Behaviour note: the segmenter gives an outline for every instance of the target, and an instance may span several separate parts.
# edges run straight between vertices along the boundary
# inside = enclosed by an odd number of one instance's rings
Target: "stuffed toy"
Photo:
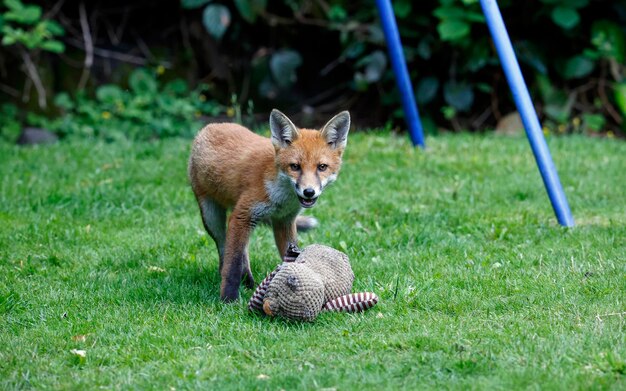
[[[311,245],[300,251],[294,244],[290,244],[281,264],[261,282],[251,298],[248,306],[251,311],[261,311],[270,316],[279,316],[293,320],[312,321],[323,311],[359,312],[370,308],[378,302],[378,297],[372,292],[351,293],[354,276],[347,255],[330,247],[319,245]]]

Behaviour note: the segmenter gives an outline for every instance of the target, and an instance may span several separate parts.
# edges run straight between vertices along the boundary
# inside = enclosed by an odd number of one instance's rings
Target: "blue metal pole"
[[[505,74],[518,110],[520,114],[536,161],[558,221],[562,226],[573,227],[575,223],[553,162],[536,113],[530,97],[499,9],[496,0],[480,0],[481,5]]]
[[[400,93],[406,120],[413,145],[418,145],[423,148],[425,147],[423,131],[416,103],[414,97],[412,85],[409,76],[406,64],[394,13],[390,0],[376,0],[377,7],[379,11],[382,25],[389,52],[390,59]]]

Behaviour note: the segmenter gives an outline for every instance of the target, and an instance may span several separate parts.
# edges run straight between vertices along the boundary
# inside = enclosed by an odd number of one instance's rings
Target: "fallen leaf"
[[[72,337],[72,340],[76,342],[85,342],[87,336],[85,335],[76,335]]]
[[[86,358],[86,352],[85,350],[73,349],[69,352],[81,358]]]
[[[257,377],[257,379],[262,380],[266,380],[270,378],[268,375],[263,374],[259,374]]]
[[[148,266],[148,271],[151,272],[155,272],[162,273],[166,272],[166,270],[160,267],[156,266]]]

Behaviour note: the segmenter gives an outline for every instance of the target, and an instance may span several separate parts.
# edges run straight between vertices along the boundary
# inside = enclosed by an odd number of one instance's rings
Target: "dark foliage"
[[[191,101],[178,104],[185,110],[172,116],[188,115],[190,111],[202,116],[235,115],[241,120],[242,112],[255,113],[242,118],[252,123],[265,120],[263,113],[276,106],[295,115],[302,125],[316,124],[318,116],[350,108],[358,125],[402,124],[402,114],[375,5],[372,1],[214,0],[81,2],[74,0],[41,2],[41,15],[29,21],[7,16],[19,0],[5,0],[0,12],[0,32],[4,41],[0,49],[0,98],[53,118],[67,113],[67,107],[50,104],[59,93],[63,93],[61,102],[91,102],[96,113],[89,118],[97,120],[99,112],[118,114],[97,103],[98,87],[116,85],[123,90],[129,87],[129,77],[134,68],[146,68],[159,85],[184,81],[186,91],[195,91]],[[625,46],[626,6],[625,2],[592,0],[535,0],[522,2],[504,1],[499,2],[526,78],[545,125],[559,132],[598,132],[622,135],[626,113]],[[417,98],[427,129],[445,128],[477,130],[494,127],[504,115],[515,111],[477,0],[437,0],[425,1],[395,0],[394,5]],[[16,26],[42,32],[42,38],[12,39]],[[198,109],[195,100],[199,93],[212,104],[207,110]],[[176,134],[170,128],[146,137]],[[41,82],[37,83],[30,63],[34,65]],[[131,86],[126,94],[142,95]],[[45,120],[31,114],[38,126]],[[46,22],[42,30],[35,25]],[[33,122],[24,117],[16,121]]]

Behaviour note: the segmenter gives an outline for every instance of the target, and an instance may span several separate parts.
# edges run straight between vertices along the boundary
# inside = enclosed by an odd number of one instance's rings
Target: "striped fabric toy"
[[[323,305],[322,310],[326,311],[347,312],[351,313],[356,312],[361,312],[371,308],[378,303],[378,297],[375,293],[369,292],[360,292],[345,295],[329,301]],[[253,294],[248,304],[249,311],[258,311],[263,312],[263,300],[270,283],[279,270],[282,265],[279,265],[276,269],[267,276],[259,285]]]
[[[248,304],[249,310],[253,311],[255,310],[263,312],[263,300],[266,292],[269,286],[271,281],[278,272],[282,265],[278,265],[278,267],[265,278],[259,285],[253,294]]]
[[[263,311],[263,301],[266,292],[274,276],[278,273],[282,266],[282,263],[262,281],[257,288],[251,298],[248,305],[249,310],[254,310]],[[295,243],[288,243],[288,247],[284,256],[283,257],[283,263],[294,262],[301,252]]]
[[[377,295],[371,292],[360,292],[358,293],[353,293],[336,298],[324,304],[323,310],[331,311],[352,312],[359,312],[364,311],[374,306],[378,301]]]
[[[378,297],[375,293],[369,292],[360,292],[358,293],[351,293],[339,296],[323,304],[319,310],[324,311],[349,312],[361,312],[371,308],[378,303]],[[252,295],[248,304],[249,311],[256,311],[265,312],[269,314],[267,310],[263,308],[266,293],[272,281],[281,269],[285,265],[295,262],[301,252],[295,245],[290,244],[286,254],[283,259],[284,262],[280,265],[266,277],[261,282]]]

